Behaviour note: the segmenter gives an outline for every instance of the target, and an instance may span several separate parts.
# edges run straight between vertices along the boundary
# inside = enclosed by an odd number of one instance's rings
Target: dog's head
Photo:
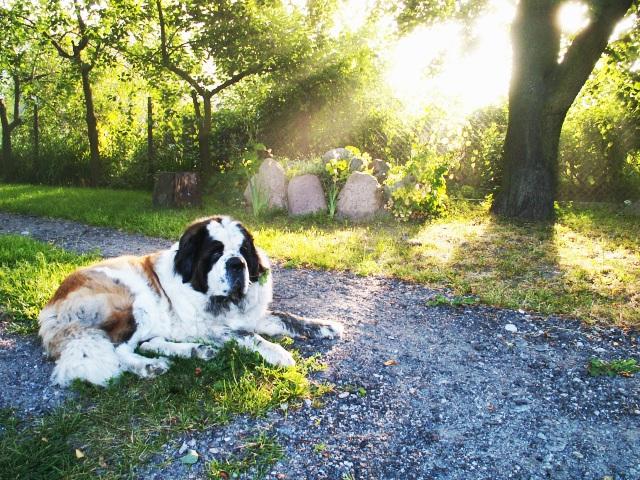
[[[251,234],[238,222],[224,216],[217,216],[197,220],[187,228],[180,239],[174,261],[174,270],[182,279],[183,283],[190,283],[192,288],[210,297],[212,309],[217,305],[225,305],[229,302],[239,303],[246,294],[251,283],[259,282],[261,276],[267,272],[265,261],[255,247]]]

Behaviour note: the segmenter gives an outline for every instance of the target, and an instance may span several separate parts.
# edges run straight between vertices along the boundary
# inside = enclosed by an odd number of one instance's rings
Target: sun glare
[[[493,8],[475,21],[472,30],[474,40],[468,44],[463,40],[463,26],[455,21],[417,29],[399,40],[389,54],[386,79],[395,95],[401,100],[408,114],[416,116],[421,114],[428,105],[434,105],[445,109],[450,113],[452,120],[460,120],[478,108],[497,102],[507,94],[511,68],[511,50],[508,29],[514,14],[513,2],[505,0],[493,3]]]
[[[573,36],[577,34],[589,24],[589,10],[586,4],[574,1],[563,4],[558,14],[558,24],[563,34],[569,36]]]

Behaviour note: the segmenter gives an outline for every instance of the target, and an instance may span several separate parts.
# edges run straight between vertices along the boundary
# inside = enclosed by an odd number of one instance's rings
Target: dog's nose
[[[226,267],[228,271],[238,272],[244,270],[244,263],[242,259],[238,257],[233,257],[229,259],[228,259],[226,263]]]

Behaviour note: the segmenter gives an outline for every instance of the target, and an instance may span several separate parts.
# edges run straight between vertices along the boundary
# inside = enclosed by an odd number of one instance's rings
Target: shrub
[[[389,187],[391,192],[390,207],[394,215],[402,220],[430,218],[445,215],[448,196],[445,176],[449,167],[437,157],[427,153],[423,153],[411,158],[402,166],[397,165],[392,167],[386,183]]]

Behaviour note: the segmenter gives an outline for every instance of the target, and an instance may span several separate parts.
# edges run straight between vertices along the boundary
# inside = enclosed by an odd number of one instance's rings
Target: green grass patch
[[[297,356],[298,365],[284,369],[267,365],[259,355],[239,347],[234,343],[228,343],[214,360],[174,359],[170,371],[152,380],[143,380],[127,373],[106,389],[78,383],[74,386],[80,397],[40,419],[19,420],[7,412],[3,413],[2,423],[5,427],[0,433],[0,471],[14,479],[93,478],[98,475],[104,478],[120,478],[132,473],[134,466],[142,464],[172,436],[182,432],[196,431],[229,421],[235,414],[246,413],[258,416],[286,402],[293,409],[305,399],[323,394],[329,387],[311,382],[307,377],[309,373],[323,367],[316,358],[303,359]],[[262,448],[253,451],[251,465],[265,465],[275,457],[275,447],[266,448],[266,439]]]
[[[271,468],[277,461],[283,457],[283,449],[274,438],[263,432],[251,439],[243,445],[239,454],[231,456],[223,460],[215,460],[209,463],[208,467],[209,475],[215,479],[231,479],[238,478],[243,474],[251,474],[254,480],[259,480],[265,477]]]
[[[608,376],[612,377],[618,375],[627,377],[632,376],[636,373],[640,372],[640,367],[635,359],[623,359],[607,361],[595,358],[592,358],[589,363],[587,369],[591,376]]]
[[[63,279],[76,268],[96,260],[97,257],[89,255],[76,255],[55,247],[22,236],[0,236],[0,312],[4,312],[3,320],[7,322],[8,331],[12,333],[34,333],[38,328],[37,317],[40,310],[48,301]]]
[[[177,239],[187,223],[200,216],[221,213],[229,214],[244,222],[253,232],[259,245],[286,266],[352,271],[362,275],[385,275],[422,283],[437,288],[449,288],[456,297],[475,296],[481,303],[510,308],[518,308],[548,314],[565,314],[579,317],[586,321],[628,327],[640,327],[640,222],[620,215],[617,207],[564,205],[558,211],[558,220],[554,226],[527,225],[500,221],[488,214],[486,207],[460,201],[452,204],[450,217],[422,224],[400,223],[390,219],[379,219],[372,223],[363,225],[331,220],[325,216],[292,219],[282,214],[266,214],[256,218],[235,202],[225,203],[206,197],[203,208],[190,210],[154,210],[149,192],[17,185],[0,185],[0,210],[63,218],[173,239]]]

